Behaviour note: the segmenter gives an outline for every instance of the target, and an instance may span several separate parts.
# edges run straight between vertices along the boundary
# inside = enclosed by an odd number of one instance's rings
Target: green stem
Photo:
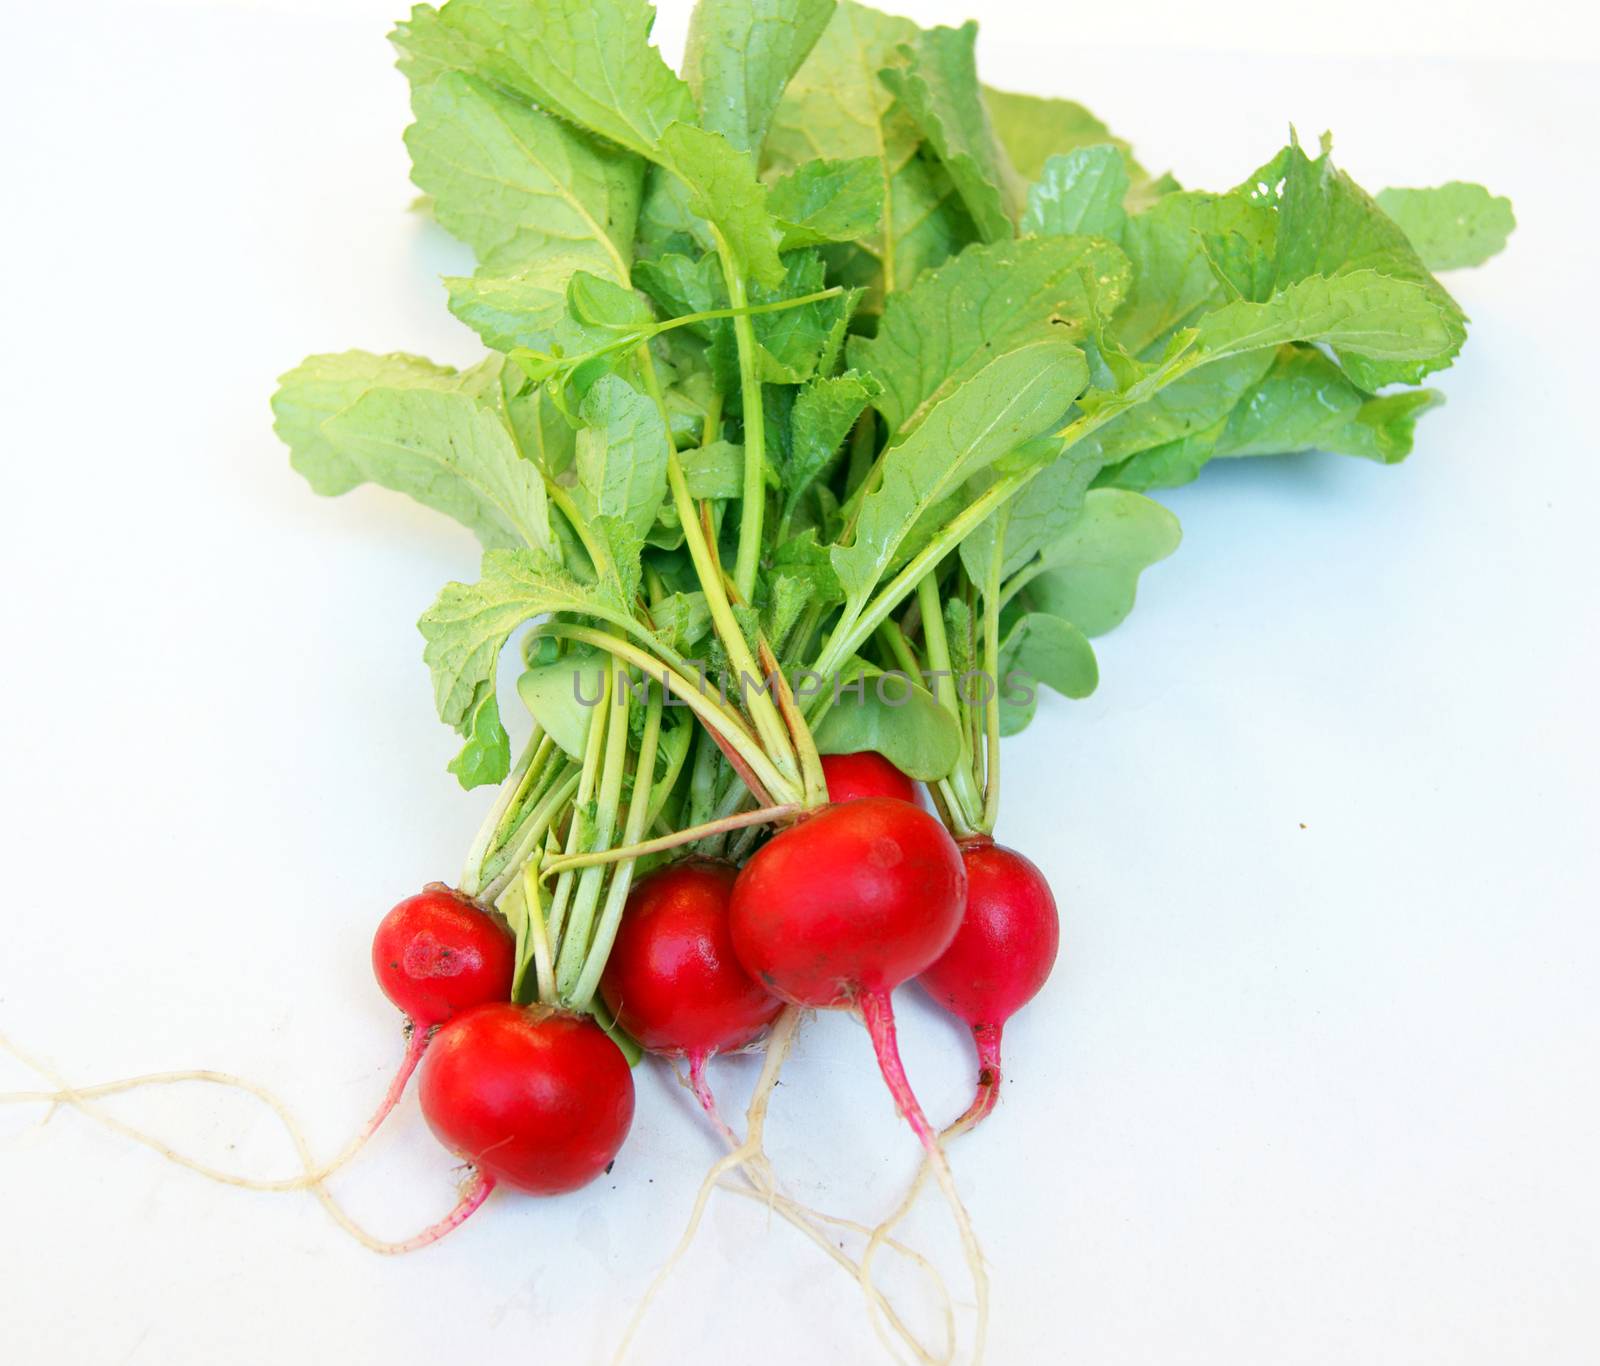
[[[559,623],[546,623],[534,629],[541,633],[591,644],[638,668],[682,699],[703,723],[740,757],[771,795],[781,801],[798,800],[801,794],[795,780],[780,773],[739,718],[707,695],[704,689],[630,643],[596,630]]]
[[[927,684],[936,701],[948,711],[959,716],[959,707],[954,686],[952,662],[949,650],[936,571],[931,571],[918,582],[917,592],[929,669]]]
[[[468,851],[459,884],[460,891],[473,897],[481,887],[484,862],[492,850],[494,838],[499,832],[503,822],[525,789],[542,736],[536,723],[532,735],[499,791]]]
[[[721,752],[707,732],[699,731],[695,740],[696,753],[690,783],[688,821],[692,826],[702,824],[710,819],[716,798],[716,775]]]
[[[669,439],[668,482],[695,571],[705,595],[713,624],[738,680],[762,681],[742,629],[733,614],[720,567],[705,535],[676,450],[671,448]],[[771,697],[760,686],[747,700],[758,738],[784,778],[783,786],[799,783],[800,774],[785,726]],[[640,360],[648,391],[665,417],[664,398],[647,348]],[[777,795],[769,783],[768,790]]]
[[[612,1040],[623,1054],[630,1068],[636,1066],[643,1057],[643,1051],[639,1044],[621,1027],[601,997],[596,997],[590,1001],[589,1011],[601,1028]]]
[[[627,862],[684,846],[712,836],[787,820],[801,814],[805,808],[796,804],[760,808],[725,816],[648,840],[632,840],[623,846],[554,859],[544,869],[543,876],[547,877],[568,869]]]
[[[929,670],[928,683],[936,701],[950,713],[961,729],[961,754],[954,769],[940,784],[948,792],[957,835],[969,835],[976,831],[982,800],[972,774],[972,757],[963,725],[962,706],[950,655],[936,570],[931,570],[918,582],[917,593]]]
[[[586,730],[584,757],[565,849],[568,854],[577,853],[587,841],[588,811],[599,780],[607,729],[605,709],[612,704],[611,689],[615,681],[615,660],[608,668],[598,707],[590,709]],[[549,935],[553,945],[559,947],[562,943],[568,903],[572,894],[574,879],[570,873],[559,878],[552,897],[549,921]],[[607,639],[600,632],[594,632],[595,636]]]
[[[653,827],[666,807],[678,782],[697,731],[693,726],[672,727],[666,734],[667,771],[653,787],[646,819],[646,828]]]
[[[627,674],[613,658],[602,776],[596,798],[596,815],[590,847],[605,848],[612,843],[627,764],[630,700]],[[561,998],[568,1001],[588,955],[597,905],[604,878],[604,869],[585,869],[580,876],[557,957],[557,992]]]
[[[535,850],[524,864],[519,884],[532,952],[538,1001],[548,1006],[556,1003],[555,981],[544,901],[540,884],[540,854]],[[522,1001],[526,959],[518,962],[511,999]],[[515,886],[508,895],[518,890]]]
[[[542,797],[521,826],[515,843],[485,870],[490,879],[480,894],[480,899],[490,903],[496,902],[520,866],[533,852],[573,797],[580,783],[581,774],[568,766],[565,776],[552,784]]]
[[[983,803],[981,826],[983,833],[992,834],[997,823],[999,811],[1001,763],[1000,728],[999,623],[1005,539],[1010,511],[1008,504],[998,510],[995,517],[994,548],[983,593],[983,655],[988,690],[984,701],[985,751]]]
[[[1029,470],[1000,479],[955,517],[935,539],[916,554],[876,595],[864,603],[847,604],[815,668],[828,678],[882,623],[938,562],[1039,472],[1039,466]]]
[[[671,330],[706,321],[732,318],[736,322],[755,316],[790,310],[836,297],[844,292],[843,286],[834,286],[810,294],[756,305],[744,304],[739,306],[698,311],[666,319],[620,333],[614,339],[583,353],[560,357],[555,373],[569,374],[587,362],[629,350]],[[521,363],[526,360],[549,362],[555,359],[528,348],[515,348],[509,354],[512,360]],[[549,365],[540,365],[540,378],[548,378],[552,372]]]
[[[753,601],[760,559],[765,501],[765,439],[762,383],[756,368],[756,344],[753,326],[748,315],[746,285],[725,245],[719,243],[730,304],[741,311],[732,318],[738,355],[743,410],[744,474],[738,546],[733,578],[738,595],[746,602]]]
[[[592,942],[568,999],[573,1010],[586,1010],[592,1000],[611,950],[630,889],[635,865],[635,858],[623,859],[612,875],[605,904],[595,929]],[[634,782],[622,838],[624,847],[637,846],[646,827],[661,729],[663,693],[651,688],[634,776]],[[604,877],[603,870],[596,868],[593,875]]]

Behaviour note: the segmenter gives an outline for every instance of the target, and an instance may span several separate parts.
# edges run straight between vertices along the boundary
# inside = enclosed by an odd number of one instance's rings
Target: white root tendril
[[[269,1192],[310,1191],[342,1230],[369,1250],[391,1256],[424,1247],[457,1226],[485,1200],[494,1182],[475,1172],[463,1186],[456,1206],[442,1220],[410,1238],[396,1242],[383,1241],[370,1234],[347,1213],[323,1183],[365,1145],[377,1125],[371,1121],[334,1159],[320,1165],[315,1161],[301,1125],[280,1098],[258,1084],[225,1072],[197,1069],[153,1073],[80,1087],[71,1085],[56,1069],[22,1050],[1,1032],[0,1048],[52,1084],[55,1089],[0,1092],[0,1104],[49,1104],[45,1122],[59,1105],[67,1105],[111,1131],[152,1150],[166,1160],[217,1183],[241,1189]],[[151,1133],[126,1123],[94,1102],[98,1099],[152,1086],[188,1084],[205,1083],[240,1090],[260,1101],[274,1113],[293,1143],[303,1171],[298,1177],[256,1178],[222,1170],[179,1151]]]
[[[708,1170],[678,1244],[657,1273],[635,1311],[613,1358],[613,1366],[620,1366],[651,1305],[693,1243],[712,1192],[718,1187],[765,1205],[803,1233],[859,1282],[862,1274],[858,1263],[818,1226],[822,1223],[866,1238],[874,1231],[862,1224],[816,1210],[782,1193],[762,1143],[767,1109],[781,1069],[791,1049],[801,1012],[790,1006],[777,1017],[767,1043],[765,1060],[746,1113],[746,1137],[741,1143],[716,1111],[714,1099],[695,1066],[688,1085],[731,1150]],[[955,1352],[954,1312],[949,1292],[937,1268],[918,1252],[886,1234],[882,1241],[927,1276],[940,1300],[946,1349],[937,1356],[925,1348],[871,1281],[864,1283],[875,1310],[872,1321],[875,1333],[893,1360],[902,1360],[884,1329],[884,1317],[921,1366],[948,1366]],[[747,1184],[735,1184],[728,1178],[737,1170]]]

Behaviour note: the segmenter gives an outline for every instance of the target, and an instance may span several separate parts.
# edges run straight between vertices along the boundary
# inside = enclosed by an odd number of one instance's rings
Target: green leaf
[[[1379,207],[1400,226],[1426,267],[1434,271],[1479,266],[1503,249],[1516,224],[1510,200],[1494,195],[1480,185],[1456,181],[1435,188],[1421,189],[1393,188],[1382,190],[1375,199]]]
[[[782,228],[782,249],[786,251],[800,247],[866,238],[878,228],[882,217],[885,191],[880,162],[867,156],[842,160],[819,160],[807,162],[772,185],[767,206]]]
[[[541,108],[647,158],[656,160],[663,132],[674,122],[692,122],[697,114],[690,91],[648,41],[655,10],[646,0],[452,0],[439,14],[464,42],[475,46],[482,77],[536,102]]]
[[[680,460],[690,494],[694,499],[714,499],[727,500],[740,497],[742,493],[743,465],[743,446],[718,439],[710,444],[687,449],[680,453]]]
[[[814,379],[801,389],[795,400],[791,420],[792,441],[788,462],[783,471],[784,496],[782,517],[785,524],[793,515],[801,498],[829,464],[877,389],[875,383],[852,370],[840,376]]]
[[[431,671],[440,719],[469,737],[469,749],[477,749],[485,734],[485,698],[494,694],[497,661],[511,633],[524,623],[556,611],[615,618],[625,610],[602,590],[582,586],[547,556],[532,550],[492,550],[485,553],[480,580],[475,584],[449,583],[418,624],[426,643],[423,656]],[[498,781],[505,773],[492,776],[493,766],[476,757],[460,760],[462,780]]]
[[[463,730],[467,742],[456,758],[447,765],[447,770],[455,774],[464,790],[502,781],[508,775],[510,764],[510,742],[500,718],[496,697],[492,689],[480,688],[480,698],[471,710]]]
[[[624,284],[641,191],[642,163],[598,146],[573,129],[469,76],[448,72],[416,88],[411,96],[416,122],[405,132],[416,184],[433,197],[434,214],[443,226],[471,246],[482,267],[501,273],[553,252],[572,269],[583,269]]]
[[[1112,136],[1108,128],[1082,105],[1072,101],[1007,92],[985,86],[982,93],[993,127],[1017,173],[1028,181],[1041,179],[1050,157],[1084,147],[1108,144],[1121,150],[1132,174],[1143,178],[1143,173],[1132,160],[1126,143]]]
[[[726,306],[726,296],[718,262],[714,253],[693,257],[677,253],[668,253],[654,259],[637,263],[634,269],[634,283],[654,300],[666,316],[681,316]],[[689,324],[687,330],[702,338],[709,338],[712,330],[711,323]]]
[[[847,283],[873,285],[875,308],[882,293],[907,288],[924,269],[937,264],[974,235],[971,221],[946,173],[917,156],[923,137],[915,122],[878,78],[878,71],[898,60],[898,44],[915,40],[919,30],[909,21],[842,0],[812,52],[789,83],[774,119],[766,147],[772,168],[791,172],[814,160],[874,159],[884,190],[884,210],[878,230],[861,241],[876,269],[850,277]]]
[[[583,326],[613,333],[635,332],[650,325],[655,319],[644,300],[629,288],[585,271],[579,271],[569,278],[566,288],[566,303],[569,313]]]
[[[1087,638],[1104,634],[1125,619],[1134,604],[1139,577],[1145,569],[1174,553],[1182,537],[1177,517],[1159,504],[1136,493],[1101,488],[1088,493],[1082,509],[1064,534],[1040,551],[1036,576],[1029,579],[1026,590],[1030,604],[1039,610],[1073,623]]]
[[[1116,148],[1101,144],[1050,157],[1037,182],[1028,189],[1026,209],[1021,220],[1021,231],[1028,234],[1047,235],[1087,234],[1119,240],[1126,220],[1123,204],[1130,182],[1124,157]]]
[[[1131,355],[1141,357],[1157,355],[1178,331],[1192,325],[1206,312],[1238,296],[1218,276],[1209,245],[1239,239],[1252,243],[1258,253],[1269,256],[1276,224],[1274,216],[1241,194],[1225,195],[1183,192],[1166,195],[1145,211],[1127,219],[1120,242],[1132,262],[1133,285],[1110,330],[1111,339]]]
[[[524,705],[544,732],[571,758],[582,761],[588,728],[604,689],[608,665],[606,655],[600,649],[578,645],[551,663],[531,665],[518,679],[517,691]]]
[[[714,224],[730,250],[741,273],[774,287],[784,278],[784,267],[777,251],[782,234],[767,206],[767,188],[758,181],[750,157],[737,149],[721,135],[678,122],[665,129],[660,145],[673,170],[692,189],[691,209]]]
[[[1098,683],[1098,668],[1093,649],[1085,635],[1070,622],[1044,612],[1024,613],[1011,623],[1000,650],[1000,727],[1002,735],[1015,735],[1027,726],[1037,708],[1037,687],[1044,684],[1067,698],[1080,699],[1091,695]]]
[[[1332,360],[1313,347],[1285,346],[1276,353],[1269,369],[1237,402],[1217,442],[1216,456],[1248,456],[1282,454],[1319,448],[1354,419],[1367,398]]]
[[[1384,464],[1394,464],[1404,459],[1412,449],[1416,421],[1425,412],[1444,403],[1444,396],[1431,388],[1412,391],[1404,391],[1367,399],[1349,423],[1324,438],[1321,445],[1331,452],[1354,455]]]
[[[323,423],[372,388],[424,387],[447,390],[458,387],[462,376],[451,367],[437,365],[421,357],[400,353],[378,355],[361,350],[313,356],[280,377],[271,402],[275,432],[290,449],[290,464],[317,493],[330,496],[345,493],[366,481],[367,475],[324,434]]]
[[[324,423],[322,430],[334,447],[366,480],[404,494],[457,520],[475,533],[486,548],[524,545],[546,551],[552,548],[544,486],[538,467],[522,458],[503,420],[465,394],[426,389],[372,388]]]
[[[699,0],[692,13],[684,61],[684,75],[700,104],[702,127],[725,136],[735,148],[759,156],[769,124],[788,81],[812,49],[834,11],[834,0]]]
[[[1018,180],[992,127],[977,79],[975,57],[976,23],[970,21],[959,29],[936,27],[899,46],[900,63],[885,68],[879,76],[905,106],[945,166],[984,242],[1013,237]]]
[[[904,439],[884,450],[877,487],[862,500],[851,545],[834,547],[830,556],[842,585],[853,600],[864,601],[921,519],[972,477],[1061,418],[1086,381],[1087,368],[1080,350],[1064,342],[1040,341],[997,356],[975,374],[929,407],[926,417]]]
[[[803,583],[811,599],[821,610],[843,601],[844,592],[832,563],[829,548],[819,544],[814,527],[783,542],[772,555],[771,573],[773,581],[788,577]]]
[[[1362,269],[1330,276],[1312,275],[1285,287],[1263,304],[1241,299],[1207,314],[1198,324],[1197,346],[1216,357],[1297,341],[1323,342],[1342,354],[1376,362],[1413,363],[1427,370],[1449,362],[1465,338],[1459,313],[1430,285]]]
[[[1228,356],[1187,371],[1148,398],[1105,424],[1081,443],[1101,463],[1110,465],[1213,429],[1218,435],[1227,418],[1273,363],[1273,350],[1265,349]],[[1122,487],[1153,487],[1185,482],[1199,470],[1197,464],[1184,475],[1138,473],[1119,466],[1118,484]],[[1210,455],[1208,445],[1200,463]]]
[[[446,277],[450,312],[477,332],[485,343],[500,352],[523,348],[546,354],[578,354],[612,339],[598,332],[589,335],[568,311],[566,292],[568,282],[590,262],[585,255],[571,256],[559,250],[530,262],[524,270],[504,277],[480,273],[472,277]]]
[[[651,605],[650,613],[656,636],[670,648],[681,654],[685,654],[710,634],[712,623],[709,607],[703,592],[674,593]]]
[[[838,699],[831,704],[814,736],[821,754],[841,754],[875,750],[914,780],[934,783],[950,775],[961,758],[961,733],[953,711],[939,704],[925,688],[902,673],[885,673],[865,665],[859,672],[848,668],[841,673],[849,684],[860,678],[860,692],[841,684]]]
[[[1040,339],[1079,340],[1086,336],[1091,313],[1112,308],[1127,285],[1127,264],[1114,246],[1084,238],[1039,238],[972,247],[904,292],[891,297],[875,338],[853,338],[848,346],[851,365],[872,377],[883,389],[874,402],[894,433],[912,431],[934,405],[995,355]]]
[[[845,339],[845,330],[857,296],[851,291],[803,305],[755,315],[751,321],[755,340],[758,377],[768,384],[795,385],[832,368]],[[789,252],[784,258],[784,278],[775,289],[757,285],[749,291],[749,302],[758,305],[797,299],[824,289],[827,275],[821,259],[814,251]],[[731,321],[724,319],[711,323],[713,342],[709,358],[719,386],[726,393],[739,393],[740,379],[736,338]]]
[[[581,509],[591,518],[614,517],[642,540],[649,531],[666,494],[669,445],[666,428],[654,403],[614,373],[598,378],[585,397],[579,410],[584,426],[578,433],[576,453],[577,487],[573,494]]]
[[[1439,345],[1416,354],[1390,355],[1335,346],[1354,382],[1370,392],[1392,382],[1416,383],[1426,374],[1449,364],[1465,338],[1465,319],[1455,302],[1428,272],[1403,231],[1355,182],[1334,166],[1326,148],[1314,161],[1294,142],[1247,181],[1246,192],[1253,202],[1275,209],[1278,222],[1274,251],[1274,284],[1279,290],[1312,277],[1371,273],[1414,286],[1433,308],[1436,325],[1447,335]]]

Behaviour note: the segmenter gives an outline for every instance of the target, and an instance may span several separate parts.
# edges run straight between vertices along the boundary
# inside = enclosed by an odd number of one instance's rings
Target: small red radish
[[[442,883],[431,883],[422,892],[400,901],[380,922],[372,944],[372,966],[381,990],[408,1018],[410,1034],[404,1058],[385,1098],[361,1136],[369,1137],[398,1102],[429,1041],[431,1031],[461,1011],[489,1002],[510,1000],[515,962],[515,940],[501,916]]]
[[[891,797],[915,803],[917,799],[916,786],[910,778],[882,755],[874,751],[860,751],[855,753],[823,755],[821,761],[830,802],[840,803],[867,797]]]
[[[1024,856],[981,835],[962,842],[961,854],[967,877],[966,909],[956,935],[941,957],[921,974],[920,982],[936,1001],[972,1028],[979,1056],[978,1090],[970,1108],[946,1133],[963,1131],[988,1116],[997,1101],[1001,1082],[1001,1041],[1005,1023],[1040,991],[1053,968],[1059,947],[1059,919],[1054,897],[1040,869]]]
[[[620,1025],[650,1052],[687,1057],[695,1094],[719,1128],[722,1124],[704,1077],[704,1066],[711,1055],[744,1047],[766,1030],[783,1005],[748,975],[735,956],[729,923],[729,901],[738,872],[730,863],[692,857],[661,868],[640,879],[631,892],[600,985],[601,994]]]
[[[476,1166],[484,1195],[498,1181],[535,1195],[554,1195],[578,1189],[605,1172],[628,1135],[634,1111],[634,1088],[630,1069],[620,1049],[591,1018],[543,1006],[524,1007],[506,1002],[481,1005],[458,1015],[441,1027],[423,1065],[419,1088],[422,1110],[431,1129],[444,1145]]]
[[[749,860],[735,883],[730,910],[734,948],[746,970],[786,1002],[819,1008],[856,1007],[866,1025],[881,1072],[897,1106],[923,1146],[957,1222],[977,1295],[980,1345],[987,1320],[987,1279],[976,1240],[940,1144],[906,1077],[899,1053],[890,992],[931,965],[946,950],[960,925],[966,888],[961,853],[941,823],[922,808],[894,798],[871,797],[827,806],[777,834]]]

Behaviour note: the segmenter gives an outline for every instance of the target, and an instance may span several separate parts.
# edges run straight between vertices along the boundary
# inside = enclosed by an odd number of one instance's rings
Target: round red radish
[[[636,883],[630,895],[600,985],[602,996],[623,1028],[650,1051],[697,1058],[746,1046],[770,1024],[783,1005],[745,972],[735,955],[729,925],[729,901],[738,871],[727,863],[693,857],[658,869]]]
[[[422,1110],[431,1129],[444,1145],[476,1166],[485,1177],[540,1196],[575,1191],[607,1170],[628,1134],[634,1111],[634,1086],[626,1058],[593,1019],[542,1006],[522,1007],[507,1002],[482,1005],[456,1016],[440,1028],[423,1064],[419,1088]]]
[[[1059,918],[1054,898],[1041,871],[1027,857],[981,836],[963,843],[960,850],[967,877],[966,909],[956,935],[941,957],[921,974],[920,981],[934,999],[972,1028],[980,1061],[978,1089],[972,1107],[956,1124],[965,1129],[988,1114],[997,1100],[1001,1079],[1001,1042],[1004,1024],[1039,992],[1054,966],[1059,946]]]
[[[912,780],[881,754],[874,751],[860,751],[855,753],[823,755],[821,761],[830,802],[840,803],[867,797],[891,797],[915,803],[917,799],[916,787]]]
[[[965,880],[959,851],[943,827],[931,814],[896,798],[874,797],[825,807],[776,835],[751,858],[735,882],[730,909],[734,949],[747,971],[785,1002],[816,1007],[847,1006],[864,993],[885,993],[926,968],[947,947],[960,922]]]
[[[501,918],[472,899],[440,883],[432,883],[420,893],[398,903],[381,921],[372,944],[372,968],[385,995],[423,1031],[472,1006],[510,998],[515,960],[515,939]]]

